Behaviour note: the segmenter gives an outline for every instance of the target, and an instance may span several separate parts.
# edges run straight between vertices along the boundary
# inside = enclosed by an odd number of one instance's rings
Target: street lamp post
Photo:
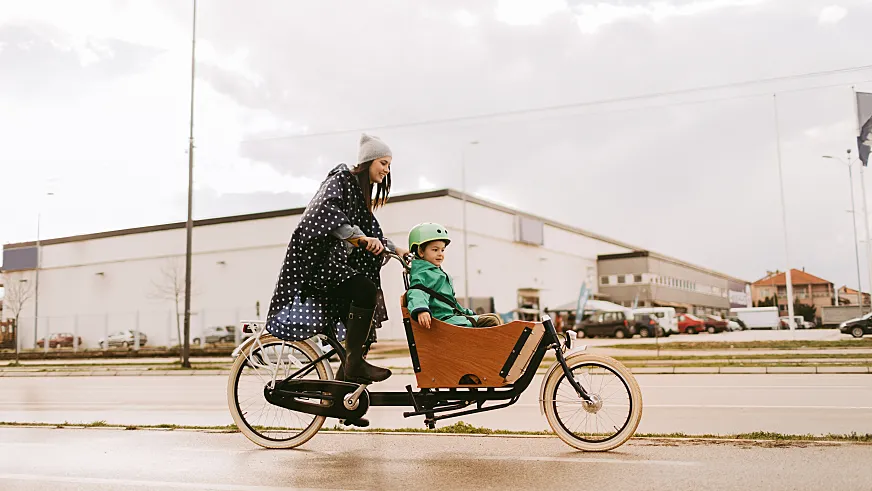
[[[781,202],[783,229],[784,235],[785,257],[787,265],[785,276],[788,314],[788,324],[792,330],[795,329],[794,308],[793,300],[792,277],[790,263],[788,233],[786,215],[786,205],[784,187],[780,141],[780,131],[777,100],[777,95],[773,95],[774,113],[774,121],[776,140],[776,148]],[[776,289],[776,308],[778,304],[777,297],[777,286]]]
[[[858,282],[858,290],[857,297],[861,315],[863,307],[861,277],[859,261],[859,249],[857,233],[855,204],[852,171],[852,162],[850,161],[850,149],[848,152],[849,160],[846,162],[839,158],[827,155],[823,156],[823,158],[836,160],[846,165],[848,169],[851,200],[851,208],[850,212],[852,217],[852,221],[854,237],[855,260]]]
[[[466,298],[466,308],[471,309],[471,298],[469,290],[469,282],[468,259],[469,247],[467,229],[467,198],[466,175],[466,151],[469,146],[477,145],[479,141],[470,141],[463,148],[461,152],[462,208],[462,235],[464,247],[464,294]]]

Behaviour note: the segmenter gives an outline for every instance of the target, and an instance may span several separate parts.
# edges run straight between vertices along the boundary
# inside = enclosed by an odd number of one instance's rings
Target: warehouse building
[[[649,251],[632,251],[632,252],[600,255],[597,262],[599,291],[611,301],[625,306],[654,307],[674,307],[677,311],[699,315],[712,314],[726,316],[731,308],[751,306],[750,282]]]
[[[36,242],[4,245],[4,277],[6,285],[36,283],[39,262],[38,293],[22,306],[20,317],[21,346],[28,347],[47,334],[65,332],[81,336],[85,346],[92,347],[112,333],[136,329],[148,336],[147,346],[177,345],[179,319],[183,304],[185,223],[170,224],[43,240],[38,253]],[[633,253],[636,247],[467,195],[468,244],[464,244],[462,232],[463,194],[450,189],[394,197],[377,215],[387,236],[397,243],[406,243],[408,230],[421,221],[438,221],[447,227],[452,237],[444,267],[454,278],[458,298],[465,298],[467,282],[474,311],[515,312],[518,317],[536,320],[541,310],[575,300],[582,282],[596,286],[598,256]],[[217,327],[237,324],[240,319],[264,318],[290,236],[304,209],[291,209],[194,221],[193,239],[192,338],[202,338]],[[404,338],[399,302],[403,287],[400,267],[394,261],[382,270],[383,287],[390,319],[379,332],[380,339]],[[464,278],[464,253],[468,253],[469,279]]]

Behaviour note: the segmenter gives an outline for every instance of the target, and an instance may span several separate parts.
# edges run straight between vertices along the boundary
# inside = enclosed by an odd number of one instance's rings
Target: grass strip
[[[830,434],[821,435],[807,434],[786,434],[774,432],[756,431],[748,433],[726,434],[690,434],[678,432],[672,433],[637,433],[633,438],[680,439],[742,440],[793,441],[825,441],[863,443],[872,443],[872,433]],[[357,433],[402,433],[425,434],[482,435],[547,436],[555,436],[552,431],[527,431],[497,430],[472,425],[459,420],[457,423],[432,430],[421,428],[400,428],[396,429],[374,428],[352,428],[337,426],[320,429],[324,432]],[[230,432],[240,432],[235,425],[211,426],[165,424],[151,425],[134,425],[110,424],[103,420],[87,423],[43,423],[9,422],[0,421],[0,427],[38,427],[61,428],[104,428],[130,430],[147,430],[151,429],[174,430],[204,430]],[[255,427],[260,430],[280,430],[285,429],[280,427]]]

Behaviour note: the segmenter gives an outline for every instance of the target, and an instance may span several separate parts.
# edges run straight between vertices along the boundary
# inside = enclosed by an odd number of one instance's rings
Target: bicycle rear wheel
[[[642,395],[638,384],[630,371],[622,364],[613,358],[590,354],[580,353],[569,357],[566,361],[574,378],[592,398],[591,402],[584,401],[573,389],[562,368],[558,367],[551,371],[546,382],[544,397],[541,403],[550,426],[564,442],[577,449],[587,451],[607,451],[619,447],[632,437],[641,419],[642,409]]]
[[[239,429],[249,440],[263,447],[275,449],[293,448],[303,444],[313,437],[324,424],[325,417],[292,411],[269,403],[262,394],[267,383],[281,381],[320,356],[308,343],[299,341],[293,342],[283,341],[269,334],[261,334],[260,343],[255,342],[243,349],[232,365],[227,388],[228,405],[234,421]],[[330,380],[329,365],[324,361],[317,364],[314,369],[298,378],[316,380]]]

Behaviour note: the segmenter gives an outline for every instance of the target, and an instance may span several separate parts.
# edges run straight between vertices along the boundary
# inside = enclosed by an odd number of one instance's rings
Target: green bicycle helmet
[[[409,250],[415,254],[417,251],[417,247],[432,241],[437,240],[444,241],[447,245],[451,242],[445,227],[437,223],[430,222],[426,222],[417,225],[410,230],[409,237]]]

